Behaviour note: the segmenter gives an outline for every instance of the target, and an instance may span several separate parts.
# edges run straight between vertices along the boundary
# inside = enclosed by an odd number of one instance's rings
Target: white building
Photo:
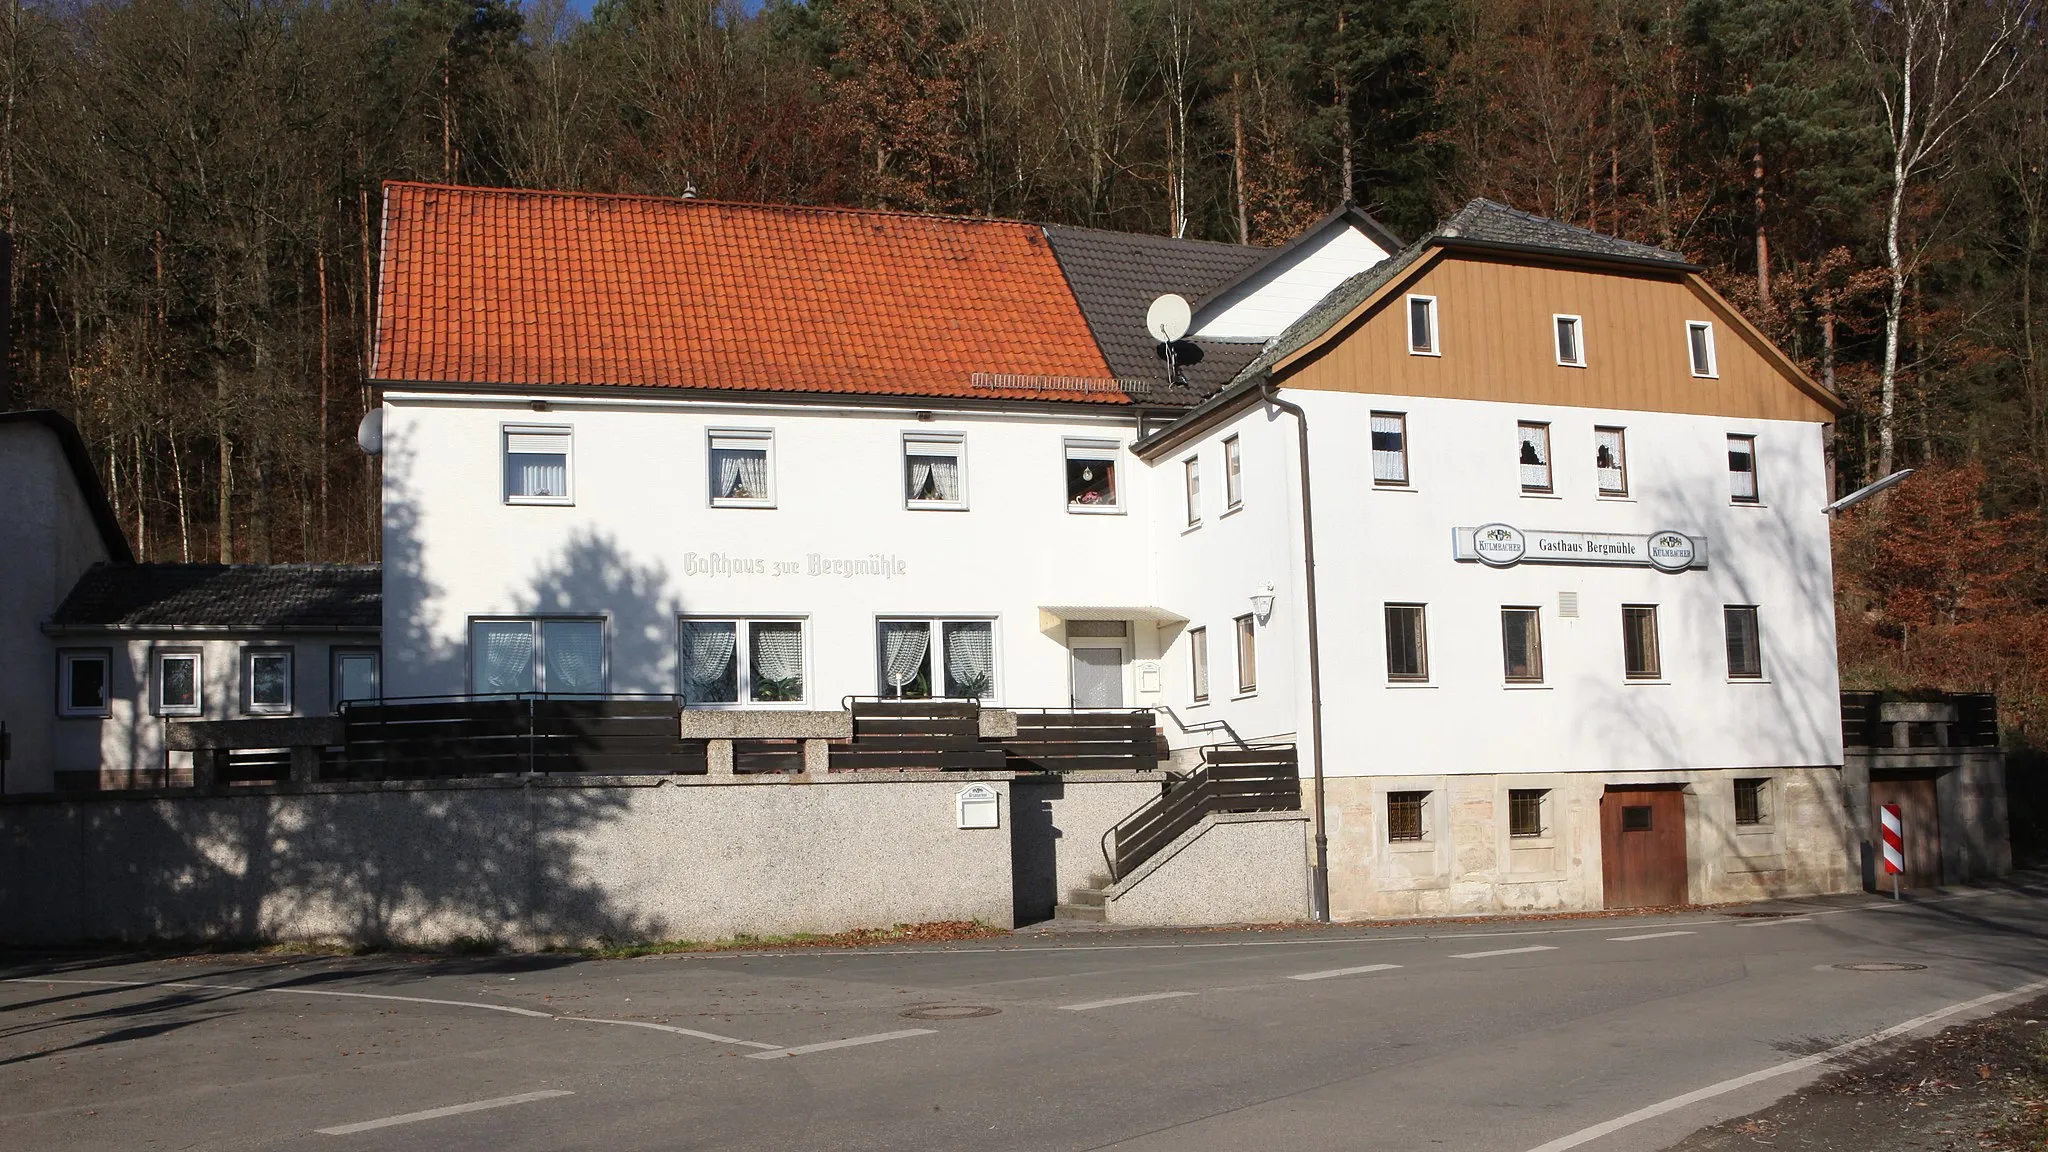
[[[387,192],[375,383],[384,391],[384,692],[393,697],[512,692],[679,694],[689,708],[834,709],[848,696],[965,696],[1008,707],[1155,707],[1177,749],[1231,739],[1297,742],[1327,852],[1328,910],[1340,917],[1712,900],[1849,886],[1854,868],[1842,799],[1822,431],[1839,406],[1709,288],[1683,258],[1478,202],[1398,254],[1382,228],[1344,211],[1278,253],[995,221],[394,184]],[[1186,384],[1170,384],[1141,316],[1163,290],[1196,300]]]

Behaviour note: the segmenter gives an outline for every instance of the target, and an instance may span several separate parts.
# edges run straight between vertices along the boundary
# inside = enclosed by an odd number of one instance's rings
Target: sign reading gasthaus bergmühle
[[[1521,529],[1500,522],[1472,527],[1454,528],[1454,558],[1503,568],[1522,563],[1539,563],[1650,567],[1669,572],[1707,567],[1707,538],[1666,529],[1643,535],[1551,530]]]

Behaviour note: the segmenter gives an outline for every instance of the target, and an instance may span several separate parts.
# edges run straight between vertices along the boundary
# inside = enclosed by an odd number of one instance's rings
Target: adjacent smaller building
[[[84,790],[191,784],[191,752],[170,751],[165,744],[165,721],[328,715],[344,700],[376,698],[380,682],[380,565],[100,564],[84,573],[42,629],[54,651],[57,698],[49,745],[54,778],[41,785],[24,779],[17,790]]]

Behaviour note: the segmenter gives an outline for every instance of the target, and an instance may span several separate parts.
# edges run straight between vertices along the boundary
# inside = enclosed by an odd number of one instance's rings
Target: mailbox
[[[956,796],[957,827],[961,829],[992,829],[1000,826],[1000,795],[996,790],[984,783],[975,783],[961,790]]]

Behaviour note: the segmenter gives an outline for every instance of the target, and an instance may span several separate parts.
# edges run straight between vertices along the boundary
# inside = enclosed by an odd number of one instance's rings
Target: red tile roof
[[[1110,373],[1040,227],[1012,222],[867,211],[390,183],[385,188],[384,240],[373,378],[392,383],[483,385],[595,385],[1128,402],[1108,384]],[[996,388],[989,376],[1045,377],[1024,388]]]

